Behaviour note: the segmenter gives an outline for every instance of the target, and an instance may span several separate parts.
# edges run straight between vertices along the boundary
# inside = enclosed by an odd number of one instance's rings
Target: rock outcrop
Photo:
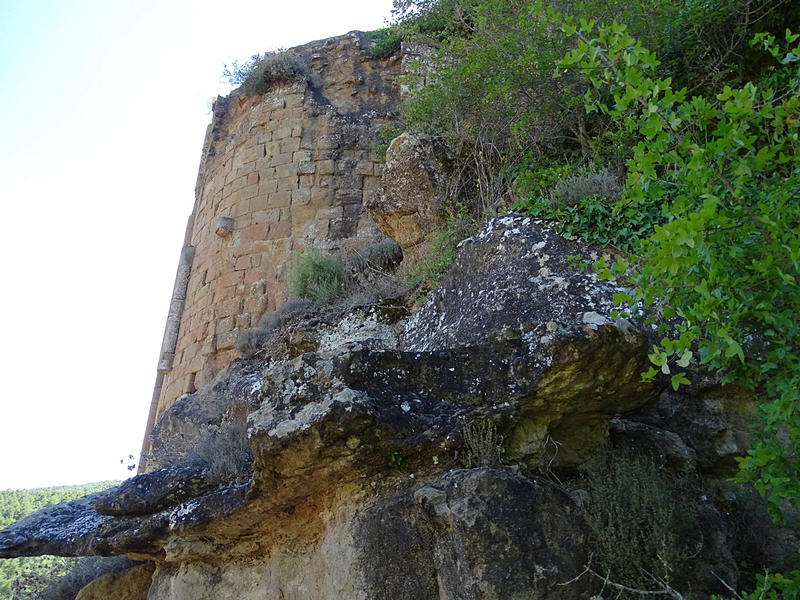
[[[322,335],[309,351],[288,359],[266,362],[237,359],[206,386],[172,404],[152,432],[152,468],[112,490],[39,511],[0,532],[0,557],[42,554],[124,556],[150,561],[155,567],[147,596],[150,600],[237,598],[247,599],[579,599],[597,592],[602,584],[584,571],[594,547],[580,480],[563,479],[593,467],[613,444],[650,454],[666,468],[705,477],[727,473],[731,453],[742,451],[747,399],[738,397],[735,412],[717,387],[689,411],[678,396],[639,378],[647,363],[647,331],[632,321],[612,320],[614,285],[599,280],[569,256],[591,256],[592,249],[558,236],[526,218],[510,215],[492,220],[483,231],[462,243],[451,271],[413,318],[399,324],[347,329],[347,335]],[[724,589],[708,573],[713,569],[734,586],[740,571],[735,547],[744,530],[724,514],[739,492],[710,483],[697,517],[706,534],[696,552],[707,556],[679,580],[701,596]],[[208,475],[231,447],[227,436],[237,430],[253,462],[222,479]],[[753,556],[781,553],[780,546],[749,549]],[[197,454],[197,446],[212,444],[215,451]],[[792,531],[783,530],[780,540],[794,540]],[[229,428],[239,418],[247,428]]]
[[[98,578],[80,590],[75,600],[107,600],[111,599],[118,600],[146,600],[151,585],[154,566],[151,562],[135,566],[121,572],[108,574]]]
[[[402,249],[406,265],[415,264],[424,259],[434,237],[445,225],[444,212],[442,171],[433,150],[433,143],[426,137],[406,132],[391,141],[386,153],[386,161],[379,190],[365,201],[365,207],[383,233],[397,241]]]
[[[461,242],[453,265],[437,287],[428,295],[422,308],[408,323],[402,344],[410,350],[424,350],[471,345],[498,331],[518,331],[531,345],[531,351],[573,331],[600,331],[608,326],[635,336],[636,332],[629,322],[609,317],[615,306],[612,296],[621,289],[609,282],[596,279],[587,262],[600,257],[599,253],[578,240],[568,240],[526,217],[510,214],[492,220],[480,233]]]

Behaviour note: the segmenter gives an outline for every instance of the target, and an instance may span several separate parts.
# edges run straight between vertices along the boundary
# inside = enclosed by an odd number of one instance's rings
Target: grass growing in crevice
[[[399,136],[403,133],[403,129],[394,126],[390,126],[379,131],[377,135],[381,139],[381,143],[374,147],[373,149],[378,158],[382,161],[386,161],[386,153],[393,139]]]
[[[186,463],[202,466],[204,472],[204,477],[207,481],[223,485],[248,479],[251,475],[254,455],[248,441],[247,430],[247,416],[255,407],[238,397],[227,394],[219,399],[217,408],[220,415],[219,425],[205,426],[200,430],[200,434],[185,460]]]
[[[421,301],[427,293],[435,287],[450,268],[456,256],[456,248],[461,241],[474,234],[478,226],[478,222],[467,215],[466,208],[458,203],[455,208],[449,209],[445,228],[438,232],[433,239],[425,260],[415,265],[408,270],[407,277],[407,285],[413,292],[413,296],[416,301]]]
[[[326,304],[344,292],[346,281],[346,272],[344,262],[340,256],[326,254],[315,248],[310,248],[294,259],[288,274],[288,294],[290,298],[306,298],[317,304]]]
[[[204,468],[205,478],[211,482],[223,484],[249,478],[252,471],[254,456],[247,437],[246,413],[243,417],[232,418],[227,415],[223,419],[218,428],[209,428],[203,429],[192,452],[187,458],[187,462],[191,464],[198,464]]]
[[[355,309],[376,306],[387,300],[391,301],[405,295],[409,287],[396,270],[402,259],[402,252],[398,244],[393,240],[386,238],[359,250],[349,252],[346,256],[325,254],[320,250],[313,248],[296,257],[288,273],[288,294],[290,298],[273,313],[264,315],[256,326],[241,332],[236,344],[237,349],[243,357],[265,359],[283,355],[286,349],[284,339],[292,325],[304,320],[318,318],[329,320]]]

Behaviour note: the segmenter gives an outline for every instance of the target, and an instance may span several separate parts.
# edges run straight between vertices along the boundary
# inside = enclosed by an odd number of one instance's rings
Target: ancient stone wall
[[[372,150],[378,142],[377,132],[396,118],[400,58],[370,59],[366,51],[369,41],[359,31],[290,49],[309,67],[306,79],[277,84],[265,94],[247,96],[238,91],[216,101],[205,141],[196,188],[196,202],[189,221],[158,367],[158,377],[144,441],[159,415],[179,397],[210,381],[236,354],[234,347],[239,332],[256,324],[261,316],[275,309],[285,298],[285,274],[294,254],[312,245],[332,252],[360,248],[382,236],[362,207],[363,201],[379,187],[382,163]]]

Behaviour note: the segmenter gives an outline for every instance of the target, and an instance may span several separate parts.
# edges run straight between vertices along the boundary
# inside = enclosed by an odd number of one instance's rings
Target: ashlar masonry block
[[[274,222],[280,220],[282,217],[282,209],[276,208],[271,208],[255,212],[251,215],[253,223],[259,223],[257,224]]]
[[[271,168],[272,172],[269,179],[263,180],[259,182],[258,193],[259,196],[265,196],[269,194],[273,193],[277,191],[277,181],[274,177],[274,169]]]
[[[288,207],[291,203],[291,191],[279,191],[268,195],[268,207],[272,208],[279,207]]]
[[[309,204],[311,200],[311,189],[299,189],[292,191],[291,200],[291,206],[305,205]]]
[[[355,173],[361,175],[373,175],[373,163],[370,161],[359,161],[355,166]]]
[[[280,140],[291,137],[292,133],[292,128],[288,126],[283,126],[273,132],[273,140]]]
[[[267,238],[268,240],[287,238],[291,236],[291,223],[286,221],[276,222],[270,223]]]

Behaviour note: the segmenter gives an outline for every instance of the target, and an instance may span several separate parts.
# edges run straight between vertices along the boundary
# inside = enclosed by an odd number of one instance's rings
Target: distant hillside
[[[22,600],[33,599],[55,577],[65,574],[80,559],[49,556],[0,559],[0,600]],[[0,529],[36,510],[55,504],[75,499],[114,486],[120,482],[105,481],[80,485],[51,487],[23,490],[8,490],[0,491]]]

